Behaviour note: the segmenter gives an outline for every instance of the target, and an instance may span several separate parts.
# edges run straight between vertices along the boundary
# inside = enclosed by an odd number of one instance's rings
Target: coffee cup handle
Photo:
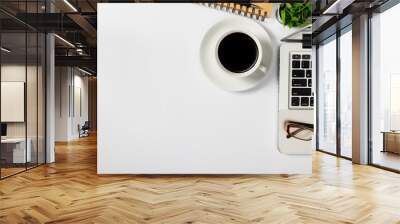
[[[265,66],[261,65],[260,65],[258,69],[262,72],[264,73],[268,70],[267,69]]]

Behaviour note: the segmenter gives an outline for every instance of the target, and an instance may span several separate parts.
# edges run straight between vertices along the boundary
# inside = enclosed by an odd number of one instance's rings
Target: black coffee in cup
[[[235,73],[243,73],[249,70],[256,64],[258,57],[259,52],[258,47],[256,43],[253,38],[248,35],[244,33],[238,32],[234,32],[224,37],[220,42],[218,49],[218,58],[223,67],[229,71]]]

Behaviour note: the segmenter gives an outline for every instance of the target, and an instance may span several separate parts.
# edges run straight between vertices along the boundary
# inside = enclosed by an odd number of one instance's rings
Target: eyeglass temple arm
[[[293,121],[287,120],[289,121],[285,121],[284,125],[288,131],[288,126],[289,128],[290,124],[297,125],[301,125],[311,129],[314,129],[314,125],[313,124],[301,122]]]

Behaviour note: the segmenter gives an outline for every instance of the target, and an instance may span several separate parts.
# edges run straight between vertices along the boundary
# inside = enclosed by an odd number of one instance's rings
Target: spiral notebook
[[[226,11],[226,12],[235,14],[243,16],[261,21],[264,21],[272,16],[272,13],[273,5],[270,3],[242,4],[236,3],[200,3],[204,6],[219,10]]]

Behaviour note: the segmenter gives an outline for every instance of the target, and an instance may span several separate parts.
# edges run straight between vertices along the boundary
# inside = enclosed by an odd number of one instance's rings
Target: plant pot
[[[285,26],[286,26],[281,18],[281,6],[283,5],[279,5],[275,12],[276,20],[281,24]],[[303,24],[299,24],[296,26],[291,27],[293,28],[301,28],[306,26],[310,24],[311,22],[311,15],[308,19],[307,17],[307,22],[306,20]]]

